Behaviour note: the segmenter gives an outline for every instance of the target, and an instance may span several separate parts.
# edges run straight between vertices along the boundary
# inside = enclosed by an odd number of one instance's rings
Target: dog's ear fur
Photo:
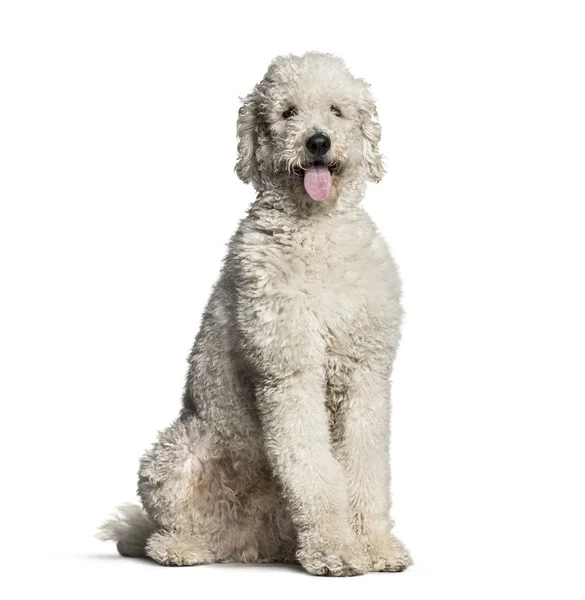
[[[375,182],[379,182],[385,173],[385,169],[378,146],[381,136],[381,128],[378,118],[376,106],[373,97],[368,88],[367,84],[364,82],[363,94],[359,109],[359,113],[361,121],[361,128],[363,139],[363,157],[365,169],[368,180]]]
[[[256,154],[258,134],[258,107],[256,90],[243,99],[243,103],[239,110],[237,124],[237,140],[238,138],[237,150],[238,154],[235,169],[238,176],[244,183],[253,183],[257,179],[258,169]]]

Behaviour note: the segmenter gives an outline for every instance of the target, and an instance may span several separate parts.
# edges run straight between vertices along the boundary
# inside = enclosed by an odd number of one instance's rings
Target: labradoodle
[[[402,571],[412,563],[409,553],[391,531],[389,454],[390,375],[400,336],[400,279],[387,246],[361,205],[368,180],[378,182],[385,173],[378,147],[381,131],[373,98],[365,82],[351,75],[342,60],[329,54],[309,53],[302,56],[280,56],[273,61],[263,79],[243,101],[237,123],[238,147],[237,176],[254,187],[258,195],[230,242],[221,273],[211,295],[189,359],[189,369],[180,416],[158,439],[140,462],[138,488],[142,506],[124,505],[117,516],[103,525],[99,537],[116,541],[121,555],[147,556],[164,565],[190,565],[220,562],[297,562],[312,574],[340,576],[355,575],[370,571]]]

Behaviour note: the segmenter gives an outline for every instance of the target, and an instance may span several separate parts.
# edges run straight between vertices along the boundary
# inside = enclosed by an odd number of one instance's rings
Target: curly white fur
[[[360,205],[367,180],[378,181],[385,173],[378,149],[380,129],[374,102],[365,82],[352,76],[339,58],[319,53],[275,58],[262,80],[244,100],[239,116],[237,175],[254,186],[259,194],[231,240],[221,273],[210,298],[191,354],[182,412],[141,460],[138,491],[145,511],[126,507],[102,528],[101,538],[117,540],[121,554],[146,555],[163,564],[187,565],[226,561],[295,561],[313,574],[350,575],[371,571],[401,571],[412,563],[406,548],[391,534],[389,483],[389,378],[398,343],[401,317],[399,275],[386,245]],[[331,193],[325,202],[312,201],[303,188],[303,172],[309,159],[304,141],[315,132],[326,133],[333,142],[325,160],[333,169]],[[282,115],[292,106],[296,107],[292,119]]]

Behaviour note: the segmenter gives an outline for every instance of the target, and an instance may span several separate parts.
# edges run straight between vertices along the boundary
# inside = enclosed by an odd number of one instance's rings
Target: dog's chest
[[[285,251],[288,275],[286,284],[306,299],[307,306],[319,317],[326,329],[334,335],[356,327],[367,328],[370,323],[376,323],[387,314],[393,312],[393,305],[397,299],[397,275],[386,247],[369,222],[353,219],[343,220],[320,222],[299,232],[290,242]]]

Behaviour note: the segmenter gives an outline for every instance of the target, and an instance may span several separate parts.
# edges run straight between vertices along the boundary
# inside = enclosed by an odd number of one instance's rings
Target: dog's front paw
[[[310,573],[316,575],[341,576],[354,576],[364,574],[368,569],[368,561],[367,557],[356,540],[343,543],[333,543],[316,540],[307,540],[300,548],[297,553],[298,562]]]
[[[404,570],[411,566],[413,562],[410,554],[402,542],[395,537],[391,535],[390,536],[378,539],[370,539],[366,541],[365,546],[369,561],[369,571],[376,572],[399,572]]]

